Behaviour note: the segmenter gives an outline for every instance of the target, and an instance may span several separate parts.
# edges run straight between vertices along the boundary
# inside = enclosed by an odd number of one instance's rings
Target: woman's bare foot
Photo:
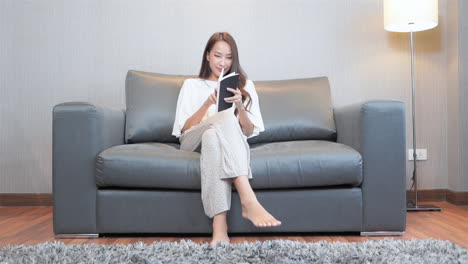
[[[242,208],[242,216],[248,219],[257,227],[268,227],[277,226],[281,225],[281,221],[279,221],[266,211],[262,205],[258,201],[251,187],[247,176],[239,176],[233,179],[236,189],[239,194],[241,202]]]
[[[230,243],[230,239],[226,233],[222,234],[213,234],[213,237],[211,243],[210,241],[211,246],[215,246],[217,243],[222,241],[223,242]]]
[[[242,203],[242,216],[247,219],[248,219],[257,227],[270,227],[277,226],[281,225],[281,221],[278,220],[265,210],[263,206],[256,199],[248,201]]]

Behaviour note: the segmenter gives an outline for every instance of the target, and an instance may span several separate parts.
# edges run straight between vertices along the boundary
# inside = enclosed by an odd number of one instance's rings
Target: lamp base
[[[408,204],[407,207],[407,211],[439,211],[443,210],[439,207],[432,205],[426,205],[428,204],[420,205]]]

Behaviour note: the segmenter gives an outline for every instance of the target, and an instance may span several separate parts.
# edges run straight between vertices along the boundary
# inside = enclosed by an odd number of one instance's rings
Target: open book
[[[239,73],[237,73],[233,72],[225,76],[223,76],[224,72],[223,68],[222,71],[220,75],[218,80],[219,84],[219,90],[217,95],[216,108],[218,112],[228,109],[232,107],[233,103],[229,103],[224,100],[224,98],[230,97],[234,96],[234,94],[226,89],[229,88],[227,87],[235,89],[238,87],[239,77]]]

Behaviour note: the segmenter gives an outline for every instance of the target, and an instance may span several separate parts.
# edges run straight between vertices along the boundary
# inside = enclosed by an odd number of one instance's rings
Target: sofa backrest
[[[259,100],[260,108],[266,130],[255,137],[248,139],[249,143],[256,143],[312,139],[321,140],[335,140],[336,136],[329,84],[326,77],[273,81],[254,81]],[[174,121],[178,95],[184,80],[196,76],[180,75],[171,75],[129,70],[126,77],[126,109],[125,142],[130,143],[148,142],[179,143],[178,139],[171,135]]]

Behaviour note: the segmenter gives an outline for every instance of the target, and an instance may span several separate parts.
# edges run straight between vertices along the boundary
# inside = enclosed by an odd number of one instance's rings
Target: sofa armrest
[[[363,200],[363,232],[380,231],[404,231],[406,227],[406,139],[405,106],[403,102],[386,100],[374,100],[333,109],[337,131],[337,142],[353,147],[361,154],[363,161],[363,181],[361,185]]]
[[[98,153],[112,146],[124,144],[125,111],[100,107],[84,102],[66,102],[53,107],[53,129],[52,133],[53,141],[53,151],[52,155],[53,167],[53,226],[55,234],[96,234],[96,194],[97,188],[95,182],[95,160]]]

